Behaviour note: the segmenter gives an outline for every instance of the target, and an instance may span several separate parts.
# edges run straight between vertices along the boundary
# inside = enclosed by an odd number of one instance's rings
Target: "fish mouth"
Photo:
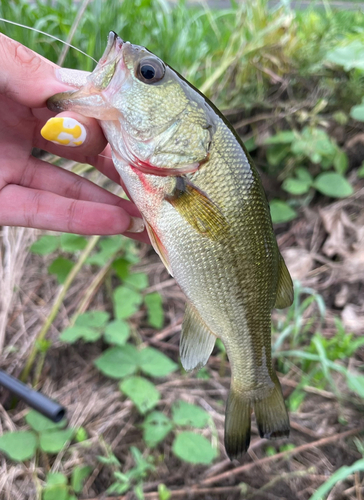
[[[114,31],[110,31],[108,36],[108,40],[107,45],[103,54],[99,61],[98,65],[103,65],[113,60],[118,56],[124,42]]]

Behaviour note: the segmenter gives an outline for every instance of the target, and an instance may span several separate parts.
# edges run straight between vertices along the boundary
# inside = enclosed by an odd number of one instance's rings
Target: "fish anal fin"
[[[170,265],[166,249],[165,248],[158,236],[150,224],[146,221],[145,222],[146,228],[152,245],[154,249],[159,256],[170,275],[173,276]]]
[[[195,368],[200,368],[206,364],[215,344],[216,337],[204,323],[196,309],[191,303],[187,303],[185,314],[182,326],[182,330],[180,342],[180,355],[183,368],[187,371],[189,371]]]
[[[277,292],[275,305],[274,308],[282,309],[288,307],[292,304],[294,296],[293,283],[289,272],[282,256],[279,254],[279,272]]]
[[[172,195],[167,196],[166,199],[193,228],[203,236],[213,239],[221,237],[229,228],[228,222],[217,205],[209,198],[207,194],[194,185],[187,178],[181,177],[176,177],[176,186]]]

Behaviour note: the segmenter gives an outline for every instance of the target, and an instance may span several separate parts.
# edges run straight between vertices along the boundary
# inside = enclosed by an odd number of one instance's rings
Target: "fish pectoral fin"
[[[159,256],[170,275],[173,277],[166,249],[165,248],[159,238],[150,224],[144,219],[144,220],[149,238],[154,249]]]
[[[283,258],[279,253],[279,272],[277,292],[275,305],[274,307],[279,309],[283,309],[290,306],[293,303],[294,293],[292,280]]]
[[[200,368],[206,364],[215,344],[216,337],[206,325],[203,321],[200,315],[192,304],[188,302],[186,308],[185,314],[182,326],[182,331],[180,341],[180,355],[183,368],[187,371],[189,371],[195,368]]]
[[[212,239],[216,239],[228,230],[229,226],[228,222],[217,205],[209,198],[207,194],[194,185],[186,177],[176,177],[176,185],[173,194],[165,198],[194,229],[202,235]]]

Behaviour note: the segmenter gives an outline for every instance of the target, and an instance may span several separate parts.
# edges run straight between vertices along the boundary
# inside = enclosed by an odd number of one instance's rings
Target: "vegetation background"
[[[104,49],[108,31],[112,29],[131,42],[147,46],[209,96],[234,124],[259,168],[270,203],[278,241],[295,282],[295,302],[289,310],[273,313],[272,346],[292,424],[291,439],[271,442],[259,439],[254,422],[251,448],[240,464],[229,462],[223,448],[224,407],[229,385],[229,365],[222,344],[218,342],[206,368],[187,375],[179,365],[178,344],[185,298],[151,249],[122,237],[83,237],[78,235],[41,233],[27,229],[2,227],[0,235],[0,368],[27,381],[68,407],[69,421],[54,425],[0,391],[0,499],[61,500],[108,498],[169,500],[178,498],[278,500],[363,499],[364,315],[363,297],[364,285],[364,16],[362,4],[341,2],[340,10],[327,0],[298,9],[300,2],[236,1],[214,10],[205,2],[194,4],[156,0],[87,0],[75,3],[71,0],[0,0],[1,18],[41,30],[44,34],[0,21],[1,31],[61,65],[92,71],[94,61],[46,35],[58,36],[98,60]],[[117,188],[92,168],[35,151],[38,155],[74,171],[115,192]]]

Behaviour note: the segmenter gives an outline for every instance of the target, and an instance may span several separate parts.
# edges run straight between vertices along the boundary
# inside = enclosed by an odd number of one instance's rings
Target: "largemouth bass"
[[[225,446],[229,458],[238,458],[247,451],[250,441],[251,414],[254,410],[260,436],[271,439],[289,435],[289,421],[279,382],[272,364],[271,351],[271,309],[288,307],[294,298],[291,278],[278,248],[272,225],[268,203],[257,171],[237,134],[213,104],[174,70],[145,48],[122,40],[111,31],[105,52],[84,86],[77,91],[58,94],[49,100],[48,107],[56,112],[70,110],[98,119],[112,150],[114,164],[129,195],[139,209],[144,219],[152,244],[170,273],[175,278],[187,297],[187,306],[182,328],[180,351],[182,365],[188,371],[202,366],[208,361],[217,337],[223,341],[231,364],[231,386],[226,408],[225,431]]]

